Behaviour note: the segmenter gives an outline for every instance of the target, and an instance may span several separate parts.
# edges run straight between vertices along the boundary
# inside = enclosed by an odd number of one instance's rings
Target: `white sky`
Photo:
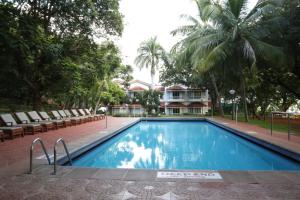
[[[180,15],[185,14],[196,16],[197,14],[197,9],[195,3],[191,0],[120,0],[120,8],[121,12],[124,16],[124,29],[122,37],[117,42],[120,48],[123,58],[124,64],[130,64],[134,69],[133,77],[137,79],[151,83],[150,69],[145,69],[139,70],[134,63],[134,60],[137,55],[137,50],[141,42],[155,36],[157,36],[158,41],[168,52],[178,39],[175,38],[169,33],[185,22],[184,19],[180,19]],[[249,7],[253,7],[258,0],[249,0]],[[155,82],[158,82],[158,72],[156,72]]]

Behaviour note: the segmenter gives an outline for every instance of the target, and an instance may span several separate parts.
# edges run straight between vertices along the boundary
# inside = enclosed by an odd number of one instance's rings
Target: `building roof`
[[[196,108],[207,107],[206,105],[200,102],[194,102],[190,104],[186,107],[192,108]]]
[[[151,84],[148,83],[140,80],[134,79],[136,80],[133,80],[129,82],[130,84],[135,83],[139,83],[146,86],[151,87]]]
[[[140,86],[136,86],[128,89],[130,90],[128,91],[142,91],[146,90],[146,89]]]
[[[186,87],[178,85],[173,85],[175,86],[171,86],[166,89],[168,90],[185,90],[186,88]]]
[[[162,86],[157,86],[157,88],[156,86],[154,90],[164,92],[165,88]]]

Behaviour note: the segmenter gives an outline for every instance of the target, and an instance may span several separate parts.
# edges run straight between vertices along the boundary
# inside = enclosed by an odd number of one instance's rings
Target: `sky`
[[[121,51],[123,63],[131,65],[134,69],[133,78],[151,83],[150,69],[144,69],[140,70],[134,63],[134,60],[137,55],[137,50],[141,42],[142,42],[152,37],[156,36],[159,43],[168,51],[179,39],[172,36],[170,32],[186,22],[180,18],[180,15],[185,14],[197,16],[197,9],[193,0],[120,0],[120,10],[124,17],[124,30],[121,38],[116,41]],[[249,0],[249,7],[253,7],[258,0]],[[158,73],[156,71],[155,82],[158,83]]]

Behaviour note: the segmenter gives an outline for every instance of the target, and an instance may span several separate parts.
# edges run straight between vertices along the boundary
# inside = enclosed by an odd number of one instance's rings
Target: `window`
[[[188,111],[191,115],[193,112],[193,108],[188,108]]]
[[[201,113],[201,108],[194,108],[194,112],[197,113]]]
[[[177,91],[172,93],[173,99],[179,99],[180,97],[180,93]]]
[[[173,108],[173,114],[180,114],[180,109],[178,108]]]
[[[201,92],[199,91],[195,91],[194,94],[194,98],[196,99],[200,99],[201,97]]]

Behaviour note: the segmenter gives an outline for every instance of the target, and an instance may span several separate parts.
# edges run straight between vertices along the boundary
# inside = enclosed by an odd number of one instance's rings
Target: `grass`
[[[249,124],[256,125],[263,128],[270,130],[271,128],[271,123],[270,119],[267,118],[266,120],[253,119],[249,117]],[[273,130],[276,131],[288,134],[288,125],[286,124],[278,123],[274,122],[273,125]],[[291,124],[291,133],[296,135],[300,135],[300,129],[299,124],[297,128],[296,125]],[[245,122],[244,117],[241,113],[239,116],[238,114],[238,122]],[[228,119],[232,119],[232,116],[230,115],[225,115],[225,118]]]

